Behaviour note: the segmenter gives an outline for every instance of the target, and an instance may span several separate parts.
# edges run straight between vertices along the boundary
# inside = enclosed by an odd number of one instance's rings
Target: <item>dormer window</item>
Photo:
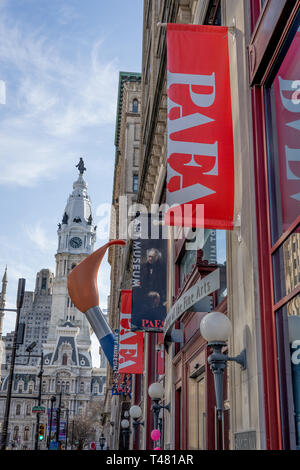
[[[62,361],[62,365],[67,365],[68,363],[68,357],[66,353],[64,353],[63,356]]]

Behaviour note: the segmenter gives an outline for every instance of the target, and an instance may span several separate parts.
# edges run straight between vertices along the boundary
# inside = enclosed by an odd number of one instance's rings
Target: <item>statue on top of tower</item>
[[[83,171],[86,171],[86,169],[84,165],[84,161],[83,161],[82,157],[80,157],[80,161],[79,162],[76,166],[78,169],[81,175],[85,172]]]

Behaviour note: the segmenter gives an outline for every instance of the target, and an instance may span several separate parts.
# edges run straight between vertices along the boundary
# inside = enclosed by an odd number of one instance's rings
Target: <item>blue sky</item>
[[[0,202],[1,220],[0,243],[0,279],[7,264],[8,268],[7,308],[14,308],[18,277],[26,277],[26,290],[33,290],[36,274],[42,267],[54,270],[57,245],[57,224],[61,219],[67,200],[78,173],[75,167],[82,155],[87,169],[85,174],[94,214],[95,224],[101,227],[101,204],[111,203],[114,161],[114,139],[117,97],[118,77],[120,71],[141,72],[141,64],[143,0],[137,0],[18,0],[0,0],[0,80],[5,83],[5,104],[0,104]],[[109,293],[109,267],[106,260],[99,272],[101,306],[106,307],[106,298]],[[4,333],[13,329],[15,321],[13,314],[6,313],[4,324]],[[97,240],[95,248],[105,244],[106,240]]]

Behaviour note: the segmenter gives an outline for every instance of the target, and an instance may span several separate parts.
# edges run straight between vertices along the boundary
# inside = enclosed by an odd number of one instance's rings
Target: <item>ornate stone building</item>
[[[73,306],[68,294],[67,285],[67,274],[81,261],[93,252],[96,235],[96,228],[93,223],[91,205],[87,190],[87,184],[83,177],[84,166],[80,166],[78,179],[73,183],[73,190],[68,199],[61,222],[58,226],[58,247],[56,255],[56,269],[55,276],[48,270],[41,270],[37,275],[35,292],[26,292],[20,320],[26,323],[25,334],[25,343],[17,350],[17,355],[26,354],[26,347],[34,341],[37,343],[32,352],[32,357],[28,365],[19,363],[29,362],[23,357],[17,357],[13,385],[13,399],[11,405],[9,447],[34,449],[36,432],[36,417],[32,412],[32,407],[36,404],[39,388],[40,357],[35,358],[43,352],[43,364],[41,405],[45,407],[45,414],[41,415],[39,422],[45,424],[46,437],[50,429],[51,398],[55,397],[52,422],[51,435],[56,431],[57,408],[60,408],[60,440],[64,441],[66,437],[66,428],[71,426],[72,420],[76,415],[85,415],[91,402],[99,402],[103,400],[106,374],[105,363],[102,359],[100,368],[92,368],[91,345],[91,328],[85,316]],[[9,363],[4,366],[5,377],[1,387],[0,415],[3,419]],[[41,449],[46,448],[46,438],[40,445]],[[99,426],[94,437],[101,431]],[[7,335],[8,341],[11,335]]]
[[[229,356],[235,356],[245,349],[247,356],[247,368],[241,369],[236,363],[228,363],[224,377],[224,399],[222,413],[222,429],[216,419],[213,376],[207,360],[210,350],[199,329],[200,321],[212,307],[201,304],[183,312],[172,326],[184,332],[182,341],[162,341],[156,333],[145,333],[144,348],[144,376],[137,376],[131,403],[142,407],[144,427],[139,426],[139,435],[132,444],[132,448],[153,449],[155,444],[150,438],[154,423],[147,387],[154,382],[160,382],[164,390],[163,404],[170,405],[170,412],[164,411],[161,426],[162,431],[161,448],[167,449],[300,449],[299,385],[295,366],[300,365],[291,358],[290,346],[298,351],[300,330],[289,325],[299,325],[299,178],[296,174],[296,158],[299,154],[299,130],[294,122],[299,113],[299,103],[293,94],[298,76],[300,7],[299,1],[255,0],[247,1],[225,0],[144,0],[142,74],[140,163],[137,202],[147,207],[165,202],[167,155],[167,75],[166,24],[171,23],[228,27],[228,40],[234,151],[234,230],[205,230],[203,243],[192,253],[186,249],[187,240],[178,236],[178,230],[171,226],[168,246],[167,311],[207,274],[207,270],[219,268],[221,273],[220,287],[213,295],[213,309],[227,315],[232,324],[232,333],[227,344]],[[158,360],[157,351],[165,351],[164,374]],[[210,248],[215,248],[215,257],[209,257]],[[215,239],[209,248],[206,241]]]
[[[110,238],[119,238],[124,239],[128,238],[128,225],[132,206],[136,201],[138,188],[139,166],[140,136],[141,81],[140,73],[120,72],[119,83],[115,137],[115,167],[114,174]],[[120,297],[121,289],[131,289],[131,283],[131,245],[129,239],[125,249],[115,246],[113,250],[109,250],[108,260],[111,266],[110,313],[110,325],[113,331],[120,328]],[[105,400],[105,429],[108,446],[112,449],[122,448],[123,443],[120,431],[120,423],[129,406],[129,396],[112,395],[112,369],[108,367],[107,389]]]

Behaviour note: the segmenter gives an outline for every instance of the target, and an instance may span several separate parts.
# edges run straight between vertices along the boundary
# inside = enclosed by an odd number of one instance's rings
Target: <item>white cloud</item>
[[[31,226],[25,226],[25,231],[30,240],[34,243],[39,250],[44,251],[48,251],[52,254],[57,246],[57,245],[56,241],[50,239],[48,235],[42,226],[41,222],[39,220],[35,225]]]
[[[101,58],[102,44],[101,39],[90,45],[89,53],[85,55],[80,51],[75,58],[65,58],[55,35],[47,38],[43,31],[29,29],[29,25],[17,23],[13,18],[6,17],[5,2],[1,9],[0,20],[0,64],[4,64],[12,80],[6,79],[6,113],[0,116],[0,155],[1,165],[0,184],[15,184],[23,186],[31,186],[37,183],[39,178],[48,178],[69,160],[70,156],[63,150],[74,146],[75,141],[79,139],[90,143],[90,131],[107,124],[114,124],[115,120],[118,72],[115,60],[105,63]],[[65,10],[65,18],[74,16],[75,12]]]
[[[53,38],[49,39],[45,37],[38,31],[27,31],[15,25],[11,27],[5,24],[5,18],[0,25],[0,60],[11,66],[14,71],[18,73],[20,85],[17,91],[18,103],[22,114],[38,119],[38,123],[44,127],[50,134],[60,136],[73,134],[82,128],[114,122],[118,72],[114,61],[103,63],[101,59],[101,39],[91,45],[88,57],[78,57],[72,63],[60,56]]]
[[[75,159],[73,155],[65,151],[63,147],[56,143],[51,142],[50,139],[43,139],[43,135],[31,135],[27,137],[22,134],[22,128],[18,135],[17,128],[20,123],[15,120],[15,129],[13,130],[6,127],[0,128],[0,157],[1,163],[0,184],[15,185],[26,187],[33,186],[42,179],[50,179],[56,175],[60,169]]]

